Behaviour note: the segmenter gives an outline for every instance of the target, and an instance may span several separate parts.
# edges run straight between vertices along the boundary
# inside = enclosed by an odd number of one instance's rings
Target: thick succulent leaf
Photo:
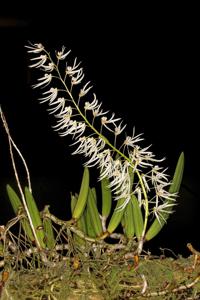
[[[41,248],[46,248],[45,239],[45,235],[42,222],[40,215],[40,213],[38,209],[35,201],[32,194],[28,188],[29,187],[25,187],[25,196],[27,205],[35,231],[37,237]]]
[[[170,185],[169,192],[172,193],[177,193],[179,192],[183,176],[184,168],[184,153],[182,152],[178,160],[174,174],[171,186]],[[166,222],[166,221],[168,218],[173,207],[174,206],[170,206],[169,208],[168,206],[168,212],[167,212],[163,214],[163,218],[159,220],[156,218],[150,227],[146,234],[145,239],[146,241],[150,240],[158,234]],[[170,200],[167,201],[170,202]]]
[[[84,172],[83,174],[81,186],[77,202],[76,203],[75,207],[73,211],[72,218],[76,220],[79,219],[83,212],[85,208],[87,200],[89,187],[89,171],[87,167],[84,168]]]
[[[34,238],[32,230],[28,220],[26,217],[25,211],[22,203],[20,199],[12,187],[8,184],[6,186],[7,193],[11,204],[14,212],[16,216],[18,215],[20,208],[24,212],[25,218],[20,221],[21,224],[25,234],[30,240],[32,242],[34,242],[35,238]]]
[[[112,195],[111,188],[109,186],[110,183],[108,178],[104,178],[101,180],[101,184],[102,204],[102,217],[108,218],[107,217],[110,215],[112,203]]]

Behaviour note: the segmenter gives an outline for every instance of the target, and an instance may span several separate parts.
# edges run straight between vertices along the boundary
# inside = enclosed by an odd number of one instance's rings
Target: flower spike
[[[171,215],[171,208],[176,204],[177,192],[168,191],[171,183],[166,172],[167,169],[157,165],[165,159],[157,159],[150,149],[150,146],[142,147],[140,143],[144,140],[142,133],[136,134],[134,126],[132,136],[124,133],[126,126],[120,117],[116,117],[114,112],[108,117],[109,111],[102,110],[102,103],[98,101],[95,93],[91,93],[92,86],[89,80],[84,84],[85,74],[80,62],[77,63],[76,57],[71,64],[69,57],[72,50],[66,51],[64,45],[60,51],[54,51],[54,57],[47,51],[41,43],[32,44],[30,43],[27,47],[29,54],[33,55],[30,67],[39,69],[43,74],[33,86],[33,88],[40,88],[44,89],[53,82],[53,87],[43,92],[39,102],[48,104],[48,112],[54,116],[57,122],[52,128],[62,136],[71,135],[73,140],[72,146],[77,148],[71,154],[81,154],[86,158],[85,166],[90,167],[97,166],[100,172],[99,180],[106,179],[109,183],[109,187],[112,191],[114,199],[119,201],[118,210],[123,210],[130,201],[136,207],[137,215],[141,221],[139,230],[136,230],[140,245],[140,249],[144,239],[149,215],[153,214],[160,224],[167,219],[167,213]],[[144,213],[144,221],[142,216],[141,208]],[[118,219],[117,223],[120,219],[116,216],[114,220]]]

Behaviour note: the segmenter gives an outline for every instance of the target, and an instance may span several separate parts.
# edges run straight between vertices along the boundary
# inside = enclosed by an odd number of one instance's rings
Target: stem
[[[39,249],[41,248],[39,240],[38,240],[36,232],[27,206],[25,198],[20,182],[19,177],[15,163],[14,157],[12,149],[12,147],[13,145],[22,159],[22,155],[11,137],[9,130],[9,128],[2,110],[0,107],[0,111],[2,122],[8,137],[9,147],[10,154],[13,168],[15,176],[21,197],[24,207],[26,213],[35,239],[36,244]],[[24,160],[23,158],[23,162],[24,164]],[[25,165],[27,168],[26,164]],[[27,172],[27,169],[26,170]]]

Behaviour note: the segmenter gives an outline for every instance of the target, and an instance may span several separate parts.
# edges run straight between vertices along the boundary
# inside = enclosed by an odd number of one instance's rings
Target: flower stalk
[[[108,186],[112,192],[114,200],[119,200],[122,204],[116,209],[123,210],[131,200],[133,195],[137,200],[139,209],[144,212],[144,218],[142,234],[139,240],[139,252],[141,251],[149,222],[149,216],[152,214],[161,226],[166,221],[176,203],[177,191],[167,191],[171,184],[165,169],[157,165],[165,159],[156,159],[154,154],[149,150],[150,146],[142,148],[138,143],[143,141],[142,134],[135,135],[135,127],[132,136],[127,135],[123,136],[126,125],[120,118],[116,117],[113,112],[109,118],[109,112],[103,110],[95,94],[92,94],[92,100],[90,100],[92,87],[89,82],[83,83],[85,75],[81,66],[76,57],[71,65],[68,58],[71,51],[65,51],[64,45],[60,51],[56,51],[54,57],[48,52],[42,44],[29,44],[27,47],[29,53],[34,56],[31,60],[30,68],[36,68],[44,73],[32,87],[37,88],[46,89],[51,83],[58,84],[42,92],[43,97],[38,99],[42,103],[47,102],[49,107],[48,110],[57,120],[57,124],[53,126],[60,136],[71,135],[74,141],[72,145],[77,147],[71,154],[83,154],[86,159],[85,166],[90,167],[97,166],[100,171],[99,180],[108,179]],[[131,178],[134,174],[134,181],[132,182]],[[105,135],[109,133],[109,140]],[[112,142],[110,136],[114,136]],[[105,232],[105,220],[103,226]]]

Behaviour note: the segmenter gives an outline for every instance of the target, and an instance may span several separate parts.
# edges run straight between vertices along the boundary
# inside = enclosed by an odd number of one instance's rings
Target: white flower
[[[30,50],[26,51],[29,53],[39,53],[43,51],[44,50],[44,46],[40,43],[37,43],[33,44],[31,42],[29,46],[24,46]]]
[[[81,136],[84,132],[86,128],[86,124],[83,122],[78,122],[77,125],[76,132],[75,130],[76,138],[77,138]]]
[[[94,153],[97,153],[98,152],[96,140],[94,137],[85,137],[84,142],[85,140],[84,146],[83,144],[81,148],[80,149],[80,145],[77,150],[79,149],[78,153],[83,153],[86,157],[89,156],[90,156]]]
[[[105,141],[101,138],[96,139],[97,141],[96,146],[97,144],[98,151],[102,150],[105,146]]]
[[[151,182],[151,184],[155,189],[156,187],[156,186],[161,184],[164,187],[169,185],[168,178],[169,175],[165,174],[165,172],[167,169],[167,168],[163,170],[163,168],[162,168],[157,165],[153,166],[152,167],[147,173],[142,175],[145,186],[146,186],[147,190],[150,190],[147,187]],[[146,180],[146,184],[145,182]]]
[[[90,154],[96,153],[96,154],[102,150],[105,146],[105,141],[100,138],[95,139],[94,137],[80,137],[79,140],[72,144],[73,146],[79,143],[80,143],[78,147],[73,153],[74,154],[84,154],[86,157],[92,155]]]
[[[41,68],[46,72],[52,72],[54,70],[55,66],[56,65],[52,62],[51,62],[47,65],[42,65]]]
[[[138,166],[141,167],[151,167],[153,166],[153,162],[159,162],[164,160],[165,158],[159,160],[154,158],[155,156],[151,151],[147,151],[151,146],[151,145],[144,148],[139,147],[141,146],[135,145],[133,149],[129,154],[131,161],[135,167],[135,170]]]
[[[126,161],[125,161],[122,166],[122,169],[120,181],[119,180],[115,187],[116,188],[112,188],[113,192],[115,189],[115,194],[118,195],[115,199],[116,200],[123,198],[130,199],[131,187],[129,171],[129,163]],[[127,201],[129,201],[128,199]]]
[[[84,154],[87,158],[88,155],[89,157],[95,153],[96,154],[98,153],[97,142],[97,140],[93,137],[88,137],[87,140],[87,148]]]
[[[116,118],[114,119],[115,114],[113,113],[110,119],[109,119],[106,117],[101,117],[101,122],[102,126],[106,127],[109,131],[113,132],[113,130],[109,128],[107,124],[112,124],[116,127],[118,126],[114,123],[121,119],[122,118]]]
[[[63,109],[65,110],[63,110],[58,114],[54,116],[58,118],[65,119],[66,117],[66,115],[70,115],[71,118],[72,112],[72,107],[71,106],[67,106]]]
[[[87,110],[94,110],[98,105],[98,101],[95,97],[94,99],[91,103],[89,102],[85,102],[84,109]]]
[[[112,176],[113,164],[113,159],[111,155],[111,153],[109,149],[106,149],[100,153],[99,156],[99,163],[100,173],[99,180],[101,180],[105,177],[111,178],[110,177]]]
[[[167,169],[167,168],[163,170],[164,169],[160,167],[156,165],[156,166],[153,167],[151,171],[151,178],[150,176],[152,183],[152,184],[156,185],[157,183],[162,184],[164,184],[168,182],[168,176],[170,175],[165,174],[165,172]]]
[[[86,95],[92,87],[93,86],[87,86],[90,84],[90,80],[89,83],[88,81],[80,91],[79,94],[79,98],[80,98]]]
[[[165,190],[166,186],[170,185],[172,183],[167,183],[164,185],[162,184],[156,185],[155,189],[156,193],[156,203],[158,202],[158,198],[162,199],[163,200],[168,200],[175,201],[177,196],[177,193],[171,193]]]
[[[60,130],[66,128],[68,126],[68,122],[70,121],[72,113],[72,107],[71,106],[65,107],[64,110],[63,110],[58,114],[54,116],[61,119],[58,122],[57,120],[57,125],[53,126],[54,130]]]
[[[66,100],[64,97],[60,97],[62,98],[59,98],[55,101],[53,103],[49,103],[49,106],[56,105],[52,108],[46,110],[48,110],[50,114],[55,114],[53,113],[57,112],[57,110],[61,109],[60,113],[64,111]]]
[[[127,125],[126,124],[122,127],[121,127],[123,120],[117,127],[116,125],[114,132],[115,136],[120,135],[123,131]]]
[[[110,111],[103,112],[102,108],[101,110],[100,110],[102,103],[101,103],[92,111],[93,113],[93,122],[91,123],[93,123],[95,118],[106,114]],[[96,97],[95,93],[94,96],[95,97]]]
[[[73,146],[79,143],[80,143],[77,149],[73,152],[72,151],[72,155],[76,154],[80,154],[88,152],[87,151],[87,137],[86,136],[80,137],[77,141],[70,145]]]
[[[119,125],[115,127],[114,132],[115,137],[114,140],[114,145],[116,148],[116,144],[117,136],[121,134],[125,128],[126,127],[126,123],[122,128],[122,124],[123,120]]]
[[[58,90],[57,88],[51,88],[51,89],[43,93],[43,95],[47,95],[46,97],[40,98],[39,99],[40,102],[43,103],[49,101],[49,103],[53,103],[53,101],[57,98]]]
[[[140,138],[142,134],[142,133],[135,136],[135,127],[133,127],[133,133],[131,138],[131,136],[127,136],[123,144],[124,144],[125,147],[134,147],[136,143],[140,142],[141,141],[145,139],[141,138]]]
[[[81,67],[76,73],[75,75],[71,77],[71,84],[74,85],[78,85],[80,82],[81,84],[81,82],[84,77],[83,70]]]
[[[70,120],[70,116],[69,114],[65,114],[62,119],[59,121],[57,125],[53,126],[54,130],[56,131],[60,131],[59,134],[61,136],[65,136],[69,134],[72,134],[73,136],[78,135],[76,138],[77,138],[83,134],[85,130],[86,126],[86,124],[82,122],[78,122],[75,120]]]
[[[123,205],[122,205],[117,209],[119,210],[124,209],[130,200],[131,198],[131,183],[129,171],[129,164],[126,160],[122,165],[122,170],[121,175],[120,175],[116,184],[115,188],[112,187],[112,191],[114,191],[115,195],[115,200],[124,199]]]
[[[94,152],[90,158],[85,164],[84,162],[84,166],[91,167],[92,167],[98,164],[100,159],[98,153],[99,152]]]
[[[130,159],[134,166],[134,169],[138,169],[138,165],[140,167],[145,167],[149,166],[152,167],[152,163],[150,162],[149,161],[151,157],[150,154],[152,153],[145,151],[151,146],[149,146],[143,149],[139,147],[141,146],[136,145],[135,147],[134,145],[133,152],[132,150],[129,154]]]
[[[61,51],[57,51],[56,54],[56,58],[57,56],[58,60],[64,60],[71,51],[70,49],[68,52],[64,53],[65,49],[64,45],[63,47],[62,45],[62,50]]]
[[[118,160],[114,160],[112,166],[112,180],[109,185],[110,189],[111,187],[113,191],[120,186],[123,180],[122,175],[122,165],[121,160],[117,159]]]
[[[34,68],[32,67],[40,68],[38,67],[43,67],[43,66],[45,63],[47,59],[47,55],[45,53],[44,55],[40,55],[39,57],[32,58],[31,61],[37,61],[28,67]]]
[[[92,137],[80,137],[78,141],[72,144],[73,145],[80,143],[78,147],[72,154],[84,154],[85,157],[90,157],[90,159],[83,165],[90,167],[95,165],[98,164],[99,160],[98,154],[99,150],[101,150],[104,145],[100,139],[96,139]]]
[[[77,58],[75,58],[73,66],[67,66],[67,63],[66,65],[66,69],[65,71],[66,75],[72,76],[81,70],[77,68],[79,67],[81,63],[80,61],[77,65]]]
[[[77,138],[78,137],[80,136],[84,133],[86,126],[86,124],[82,122],[78,122],[75,120],[69,120],[68,122],[64,123],[64,125],[60,128],[59,129],[59,130],[64,129],[64,131],[59,133],[60,136],[65,136],[69,134],[73,135],[74,136],[78,134]]]
[[[86,158],[88,156],[91,158],[83,165],[90,167],[92,167],[100,163],[102,150],[104,149],[105,145],[105,141],[100,138],[96,138],[98,139],[93,139],[95,140],[92,146],[91,145],[89,151],[85,154]]]
[[[36,88],[43,86],[44,87],[50,84],[50,83],[52,79],[52,75],[50,74],[45,74],[44,76],[38,79],[38,81],[40,81],[39,83],[35,84],[31,87]]]
[[[166,201],[166,202],[160,205],[155,205],[157,206],[153,207],[152,212],[155,216],[160,224],[161,226],[161,220],[165,222],[166,222],[166,216],[174,212],[171,209],[171,207],[175,206],[177,204],[173,203]]]

